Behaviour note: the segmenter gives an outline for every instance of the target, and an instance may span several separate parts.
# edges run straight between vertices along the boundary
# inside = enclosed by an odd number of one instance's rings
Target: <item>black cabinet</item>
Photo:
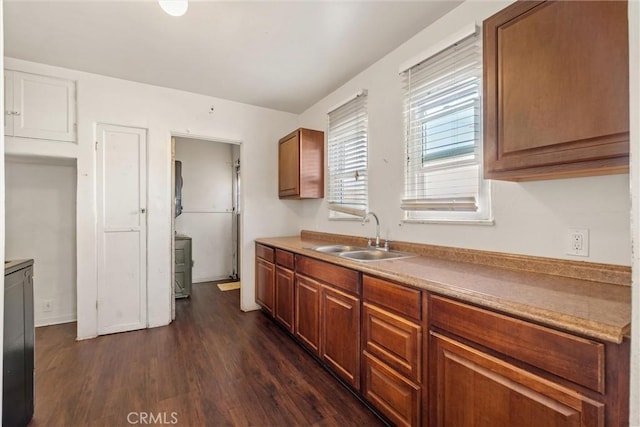
[[[26,426],[32,418],[34,409],[34,322],[33,299],[33,260],[5,262],[5,285],[4,296],[5,300],[4,319],[3,386],[3,397],[2,426]]]

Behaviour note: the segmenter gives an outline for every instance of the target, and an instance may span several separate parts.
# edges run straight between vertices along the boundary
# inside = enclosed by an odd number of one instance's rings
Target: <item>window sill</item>
[[[494,226],[496,222],[492,219],[480,219],[476,220],[470,219],[404,219],[401,223],[414,224],[437,224],[460,225],[471,225]]]
[[[343,218],[337,217],[334,218],[330,217],[327,219],[330,221],[354,221],[361,222],[363,218],[359,217],[347,218],[348,217]]]

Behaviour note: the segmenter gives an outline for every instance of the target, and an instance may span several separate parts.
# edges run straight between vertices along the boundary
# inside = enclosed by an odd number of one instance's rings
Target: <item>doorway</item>
[[[174,247],[172,252],[174,277],[174,297],[188,296],[189,292],[185,290],[184,278],[190,275],[192,283],[209,283],[234,282],[240,280],[240,190],[240,146],[235,143],[192,137],[178,136],[172,138],[173,185],[172,210],[174,214],[172,229]],[[187,239],[191,256],[191,272],[184,274],[184,239]]]
[[[60,158],[33,156],[6,155],[5,160],[5,221],[6,225],[5,244],[5,260],[34,259],[34,273],[33,284],[34,298],[33,305],[35,327],[75,322],[77,318],[76,275],[77,258],[76,253],[76,184],[77,170],[75,158]]]

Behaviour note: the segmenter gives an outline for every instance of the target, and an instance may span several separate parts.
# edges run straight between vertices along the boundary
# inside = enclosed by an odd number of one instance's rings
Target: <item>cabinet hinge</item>
[[[97,152],[98,146],[98,141],[95,141],[95,149]]]

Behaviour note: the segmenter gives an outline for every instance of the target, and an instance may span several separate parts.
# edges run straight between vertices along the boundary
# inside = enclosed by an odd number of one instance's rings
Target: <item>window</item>
[[[482,58],[481,39],[477,32],[403,72],[405,94],[404,99],[406,160],[405,177],[405,192],[402,203],[406,220],[466,220],[473,221],[490,219],[490,183],[482,178],[481,108],[482,82]]]
[[[367,111],[367,92],[363,90],[351,100],[328,113],[328,169],[329,183],[328,200],[330,212],[330,218],[348,218],[361,217],[366,213],[368,203],[367,174],[367,128],[368,124]]]

